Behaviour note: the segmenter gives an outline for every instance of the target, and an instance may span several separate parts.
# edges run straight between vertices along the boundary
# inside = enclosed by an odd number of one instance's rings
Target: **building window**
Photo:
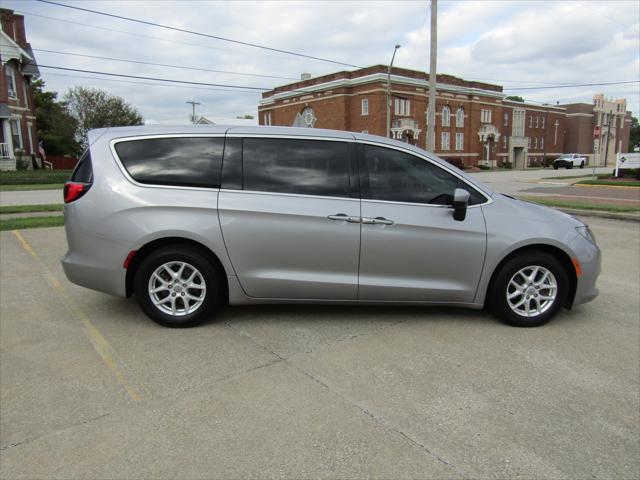
[[[15,71],[12,65],[5,64],[5,76],[7,84],[8,97],[15,99],[17,98],[17,92],[15,75]]]
[[[10,124],[14,150],[18,149],[22,150],[24,148],[23,144],[21,126],[20,119],[11,119]]]
[[[272,125],[272,121],[271,112],[267,112],[269,113],[265,113],[263,117],[264,121],[264,125]]]
[[[29,107],[28,100],[28,89],[26,80],[24,80],[22,85],[23,85],[24,106],[28,108]]]
[[[27,123],[27,129],[29,144],[30,149],[29,154],[34,154],[35,152],[33,140],[33,127],[31,123]]]
[[[533,118],[530,114],[529,119],[529,128],[532,128],[533,126]]]
[[[441,150],[450,150],[450,133],[448,132],[442,132],[441,135]]]
[[[540,149],[544,149],[544,138],[540,138]]]
[[[534,145],[533,149],[537,149],[538,147],[538,138],[536,137],[534,137]]]
[[[370,132],[367,130],[362,130],[363,135],[364,134],[368,134]]]
[[[456,127],[460,128],[464,127],[464,108],[460,106],[457,110],[456,115]]]
[[[531,149],[531,137],[527,137],[527,141],[528,149]]]
[[[395,115],[404,116],[409,116],[410,114],[410,100],[406,99],[395,99]]]
[[[503,149],[507,149],[508,139],[509,138],[505,135],[503,135]]]
[[[545,117],[541,117],[541,128],[545,128]]]
[[[505,112],[504,115],[504,126],[507,127],[509,123],[509,117],[507,112]]]
[[[491,110],[486,109],[482,109],[481,112],[481,122],[484,123],[491,123]]]
[[[515,109],[513,113],[513,118],[512,135],[521,137],[524,136],[525,122],[525,110],[521,109]]]
[[[539,128],[539,116],[536,116],[535,121],[535,128]]]
[[[455,148],[458,152],[464,150],[464,134],[462,133],[456,133],[456,138],[455,136],[456,143]]]
[[[369,104],[368,99],[362,99],[361,102],[361,115],[364,116],[368,115],[369,111]]]
[[[444,127],[449,127],[450,125],[450,109],[449,107],[445,105],[442,109],[441,116],[441,125]]]

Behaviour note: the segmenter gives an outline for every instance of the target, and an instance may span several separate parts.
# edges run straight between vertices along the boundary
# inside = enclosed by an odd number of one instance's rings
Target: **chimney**
[[[311,74],[309,73],[301,73],[301,80],[303,81],[312,79],[311,78]]]

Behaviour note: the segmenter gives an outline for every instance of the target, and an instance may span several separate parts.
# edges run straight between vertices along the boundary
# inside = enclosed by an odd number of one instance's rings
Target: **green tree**
[[[64,103],[57,100],[57,92],[49,91],[45,91],[45,83],[42,79],[34,80],[32,85],[33,89],[34,103],[35,107],[38,138],[42,141],[46,152],[55,155],[67,155],[78,156],[81,152],[81,147],[75,139],[75,134],[77,126],[77,122],[68,112]]]
[[[240,119],[254,119],[254,116],[249,114],[246,114],[242,116],[238,116],[235,118]]]
[[[508,100],[520,102],[524,103],[525,101],[523,97],[515,95],[511,95],[513,96],[508,96],[504,99]]]
[[[69,113],[77,120],[77,126],[75,138],[85,149],[87,145],[87,132],[92,129],[119,126],[143,125],[143,118],[138,111],[121,97],[112,95],[102,90],[80,87],[75,87],[67,91],[64,97]]]
[[[636,147],[640,147],[640,125],[637,117],[632,117],[631,124],[629,140],[629,152],[633,152]]]

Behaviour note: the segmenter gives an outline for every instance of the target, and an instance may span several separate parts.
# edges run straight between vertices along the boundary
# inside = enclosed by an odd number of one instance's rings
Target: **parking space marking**
[[[141,388],[137,388],[132,381],[129,380],[125,372],[127,370],[119,359],[116,352],[108,341],[91,321],[89,317],[82,311],[69,295],[64,287],[42,260],[18,230],[11,230],[12,233],[20,243],[23,249],[36,259],[45,273],[46,280],[52,288],[57,294],[63,304],[72,315],[81,323],[88,338],[94,349],[108,368],[123,387],[133,401],[138,401],[142,400]]]

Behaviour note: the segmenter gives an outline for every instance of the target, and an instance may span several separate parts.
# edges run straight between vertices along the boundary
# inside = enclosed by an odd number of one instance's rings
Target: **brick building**
[[[18,162],[22,163],[26,166],[30,166],[32,155],[37,155],[37,149],[38,141],[37,136],[35,111],[31,83],[39,74],[31,48],[26,38],[23,16],[14,14],[12,10],[0,9],[0,56],[2,73],[0,77],[0,120],[2,128],[0,128],[0,170],[15,170]]]
[[[496,166],[506,163],[518,168],[542,165],[545,158],[552,159],[566,152],[569,132],[573,131],[569,124],[574,121],[564,106],[540,105],[507,100],[500,85],[466,80],[449,75],[438,75],[437,80],[436,111],[436,146],[435,153],[455,164]],[[387,67],[382,64],[353,71],[343,71],[315,78],[304,74],[300,81],[279,87],[264,93],[258,109],[260,125],[303,126],[364,132],[387,137]],[[389,136],[426,148],[426,129],[428,94],[428,73],[394,67],[392,71],[390,93],[391,103]],[[588,135],[594,135],[591,126]]]

